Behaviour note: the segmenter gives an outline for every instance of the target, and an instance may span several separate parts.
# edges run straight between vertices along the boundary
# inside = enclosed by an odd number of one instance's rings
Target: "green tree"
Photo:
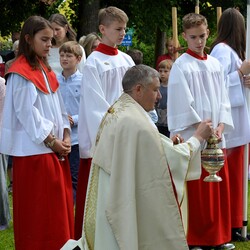
[[[172,36],[172,15],[171,13],[172,7],[177,7],[178,17],[178,30],[181,35],[182,30],[181,25],[181,20],[184,15],[190,12],[194,12],[196,0],[164,0],[160,1],[142,0],[71,0],[64,1],[62,0],[1,0],[1,13],[0,26],[1,36],[5,36],[14,31],[20,30],[22,23],[31,15],[40,15],[47,18],[53,13],[61,11],[66,16],[78,34],[78,38],[93,31],[98,31],[97,16],[99,9],[108,6],[116,6],[122,9],[128,14],[129,18],[128,27],[133,27],[135,31],[133,38],[133,45],[138,49],[144,50],[144,58],[148,58],[150,61],[144,61],[149,65],[153,66],[156,57],[164,52],[165,47],[164,45],[166,36]],[[237,0],[227,0],[229,1],[216,0],[200,1],[200,13],[207,17],[212,37],[216,35],[216,7],[222,7],[223,10],[229,7],[239,7],[244,16],[246,13],[246,7],[247,1]],[[183,43],[181,36],[178,39]]]

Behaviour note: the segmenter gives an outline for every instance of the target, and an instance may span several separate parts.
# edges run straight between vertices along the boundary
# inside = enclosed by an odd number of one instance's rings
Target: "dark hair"
[[[130,49],[125,52],[130,56],[131,56],[131,57],[136,65],[144,63],[143,62],[143,54],[140,50],[134,49]]]
[[[62,27],[65,27],[67,24],[68,29],[66,35],[68,41],[76,41],[76,33],[67,20],[65,16],[59,13],[54,13],[56,14],[52,14],[49,18],[49,20],[52,24],[53,22]],[[56,42],[54,38],[52,40],[52,45],[56,45]]]
[[[17,56],[24,55],[28,62],[34,69],[36,68],[40,68],[39,63],[37,59],[37,55],[34,50],[32,46],[27,42],[25,36],[29,35],[31,41],[38,32],[47,28],[53,29],[49,21],[40,16],[30,16],[25,22],[22,28],[19,41],[19,48]],[[41,59],[45,64],[48,68],[49,70],[51,69],[49,65],[48,66],[47,58],[41,58]]]
[[[245,60],[246,38],[245,20],[241,13],[236,9],[234,8],[227,8],[222,14],[219,21],[218,26],[218,33],[216,38],[212,45],[210,50],[212,51],[213,48],[218,44],[222,42],[225,43],[231,47],[236,52],[239,57],[243,61]]]

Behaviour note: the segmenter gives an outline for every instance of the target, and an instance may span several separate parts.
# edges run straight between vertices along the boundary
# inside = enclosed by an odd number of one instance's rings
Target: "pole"
[[[198,14],[199,14],[200,10],[199,12],[199,0],[196,0],[195,13]]]
[[[176,50],[179,47],[178,37],[178,33],[177,18],[177,9],[176,7],[172,7],[172,21],[173,37],[173,45]],[[176,51],[174,53],[174,60],[178,58],[178,52]]]
[[[218,27],[218,23],[222,13],[222,8],[221,7],[217,7],[217,25]]]
[[[247,218],[248,198],[248,178],[249,158],[249,144],[246,144],[244,148],[244,166],[243,185],[243,224],[242,231],[241,233],[242,237],[247,238],[247,226],[248,222]],[[250,58],[250,0],[247,0],[247,23],[246,42],[246,59],[249,60]],[[245,88],[246,92],[246,97],[248,108],[249,112],[250,110],[250,90],[247,88]]]

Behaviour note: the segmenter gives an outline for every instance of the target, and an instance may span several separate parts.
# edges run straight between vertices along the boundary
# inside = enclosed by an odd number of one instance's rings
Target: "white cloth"
[[[71,128],[71,145],[77,145],[78,143],[78,119],[80,100],[80,93],[82,77],[82,73],[80,73],[78,69],[77,71],[66,79],[65,78],[62,73],[56,76],[60,85],[59,89],[62,96],[67,113],[71,116],[74,122],[74,126],[72,127]]]
[[[64,128],[70,128],[70,127],[66,111],[59,91],[55,92],[56,93],[45,94],[38,90],[35,85],[17,74],[12,74],[9,75],[7,82],[6,95],[4,105],[0,144],[0,152],[7,155],[22,156],[35,155],[47,153],[51,153],[53,151],[49,148],[47,148],[43,142],[50,132],[58,138],[63,139],[63,132]],[[47,82],[47,89],[50,89]]]
[[[219,43],[212,49],[211,56],[212,56],[218,59],[223,66],[226,86],[228,90],[230,102],[231,103],[232,115],[234,126],[234,130],[230,133],[225,135],[226,143],[226,147],[229,148],[236,147],[242,145],[248,144],[250,141],[250,119],[245,92],[245,88],[240,78],[237,70],[241,67],[242,61],[237,54],[231,47],[224,43]]]
[[[84,66],[83,73],[80,102],[78,130],[79,142],[80,158],[92,158],[91,148],[95,140],[99,125],[104,115],[110,106],[119,98],[122,93],[122,79],[127,69],[134,65],[132,58],[126,54],[118,50],[118,55],[109,55],[96,51],[92,52],[89,56]]]
[[[5,80],[4,78],[0,77],[0,129],[2,125],[2,118],[3,112],[4,100],[6,91]],[[0,130],[0,134],[1,136],[1,132]]]
[[[48,56],[48,60],[49,64],[56,75],[61,74],[63,69],[62,68],[60,62],[59,48],[54,47],[52,48],[51,48]],[[78,69],[82,74],[83,70],[84,64],[86,60],[85,50],[84,50],[82,46],[81,47],[83,54],[80,63],[78,65]]]
[[[208,55],[207,60],[199,60],[186,53],[184,53],[176,60],[171,69],[168,84],[168,101],[167,105],[168,109],[168,127],[172,135],[178,132],[186,140],[192,136],[195,130],[194,124],[198,123],[206,119],[212,119],[213,127],[216,128],[220,122],[225,124],[224,135],[234,128],[231,113],[231,107],[224,81],[223,67],[218,60]],[[222,145],[223,149],[225,146],[225,141],[223,136]]]
[[[127,94],[123,94],[115,104],[111,107],[101,123],[97,137],[88,186],[88,191],[85,209],[83,237],[77,242],[71,240],[64,245],[63,250],[71,250],[78,245],[83,249],[134,250],[143,249],[156,250],[170,249],[177,250],[188,249],[178,203],[174,194],[173,185],[168,166],[170,166],[180,203],[183,198],[184,187],[190,163],[196,165],[200,158],[200,142],[194,137],[184,144],[174,146],[170,139],[160,134],[144,109]]]

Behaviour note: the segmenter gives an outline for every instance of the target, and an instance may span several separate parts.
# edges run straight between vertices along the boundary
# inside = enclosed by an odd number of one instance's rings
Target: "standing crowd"
[[[122,250],[156,249],[161,250],[206,250],[235,249],[233,240],[247,240],[240,236],[243,225],[243,210],[244,146],[250,142],[250,118],[245,90],[250,87],[250,61],[245,58],[246,39],[245,20],[240,11],[232,7],[225,10],[219,20],[217,35],[208,54],[204,51],[209,33],[207,20],[203,15],[190,13],[182,18],[183,36],[188,48],[176,60],[174,55],[179,48],[174,48],[172,39],[168,37],[166,45],[167,52],[156,60],[156,69],[143,64],[143,53],[134,49],[124,53],[118,49],[124,38],[128,21],[126,13],[121,9],[111,6],[100,10],[98,16],[99,34],[93,32],[76,40],[76,34],[63,14],[52,14],[48,20],[38,16],[31,16],[24,23],[18,40],[13,44],[14,58],[6,64],[5,77],[0,79],[0,230],[7,229],[11,219],[9,208],[7,184],[7,169],[10,170],[10,180],[13,185],[13,217],[15,250],[71,250],[75,249]],[[201,152],[206,146],[206,141],[211,135],[215,135],[224,154],[224,166],[218,173],[222,178],[222,182],[208,182],[202,181],[208,174],[201,165]]]

